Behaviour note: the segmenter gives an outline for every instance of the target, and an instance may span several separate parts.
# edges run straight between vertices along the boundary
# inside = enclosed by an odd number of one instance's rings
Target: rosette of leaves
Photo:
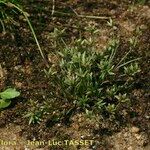
[[[132,60],[127,59],[129,52],[128,52],[120,59],[116,63],[116,57],[117,57],[116,53],[119,46],[119,40],[113,40],[108,46],[104,52],[99,53],[92,50],[92,47],[88,47],[88,45],[84,46],[84,44],[89,43],[84,41],[78,43],[79,45],[69,48],[65,48],[59,52],[58,58],[60,58],[58,64],[53,64],[47,72],[46,70],[46,75],[50,77],[51,84],[52,88],[53,97],[62,98],[60,99],[70,103],[74,106],[82,109],[83,110],[87,110],[92,111],[96,113],[106,112],[113,115],[125,105],[125,102],[128,106],[129,96],[127,94],[134,84],[134,76],[140,71],[139,67],[137,63],[134,63],[140,58],[130,59]],[[87,48],[85,51],[85,47]]]
[[[0,93],[0,109],[6,108],[7,107],[11,104],[11,100],[14,98],[18,97],[20,95],[20,91],[19,93],[16,89],[10,88],[9,88],[4,91]]]

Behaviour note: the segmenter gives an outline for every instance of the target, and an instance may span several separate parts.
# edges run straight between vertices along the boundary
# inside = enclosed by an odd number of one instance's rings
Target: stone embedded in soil
[[[129,150],[133,150],[133,148],[131,146],[127,149]]]
[[[134,126],[134,127],[131,128],[131,132],[133,133],[137,133],[141,130],[139,128]]]
[[[141,139],[142,136],[138,134],[135,134],[135,136],[137,140]]]

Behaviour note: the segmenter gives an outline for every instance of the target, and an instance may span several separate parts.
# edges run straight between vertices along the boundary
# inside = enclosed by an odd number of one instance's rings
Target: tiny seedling
[[[107,22],[107,26],[108,26],[114,29],[115,31],[117,28],[117,26],[116,28],[115,23],[113,19],[111,17]]]
[[[4,91],[0,93],[0,109],[2,109],[7,107],[11,104],[11,100],[14,98],[18,97],[20,94],[21,93],[15,90],[17,89],[9,88]]]
[[[35,112],[30,112],[28,113],[23,117],[28,118],[29,118],[29,125],[33,123],[34,125],[34,123],[38,123],[42,120],[40,119],[41,117],[41,112],[37,112],[39,111]]]
[[[113,27],[114,23],[111,17],[108,22],[107,20],[107,25],[111,27]]]

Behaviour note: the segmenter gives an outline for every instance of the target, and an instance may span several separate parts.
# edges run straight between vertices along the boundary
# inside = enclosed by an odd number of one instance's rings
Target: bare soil
[[[20,17],[19,24],[16,26],[12,26],[12,31],[9,30],[5,33],[0,33],[0,91],[8,87],[14,87],[21,91],[21,97],[15,99],[10,107],[0,112],[0,140],[7,141],[13,140],[17,142],[17,145],[9,145],[5,146],[0,143],[0,150],[61,150],[66,149],[74,150],[78,149],[85,150],[146,150],[150,149],[150,91],[150,37],[150,6],[148,1],[145,5],[134,4],[130,1],[106,0],[88,0],[84,1],[76,0],[66,0],[68,1],[61,0],[55,1],[55,10],[52,17],[52,1],[35,1],[30,0],[22,2],[25,9],[30,15],[30,19],[33,25],[43,51],[46,57],[47,61],[52,61],[49,57],[52,52],[56,52],[57,48],[55,47],[49,33],[54,31],[54,28],[65,29],[66,33],[63,37],[68,45],[82,34],[85,38],[89,38],[89,34],[85,29],[85,27],[93,26],[100,31],[96,37],[93,37],[96,43],[95,45],[98,51],[103,50],[111,39],[114,37],[120,38],[121,45],[119,48],[118,56],[121,57],[129,48],[129,39],[137,35],[138,42],[132,53],[136,56],[141,58],[140,62],[141,72],[137,77],[135,88],[132,93],[128,93],[131,97],[132,106],[131,107],[124,116],[115,122],[104,120],[100,123],[93,119],[89,119],[82,112],[78,111],[74,112],[69,119],[65,116],[60,122],[53,122],[51,121],[56,108],[60,113],[63,108],[67,109],[71,108],[70,104],[66,105],[60,102],[51,102],[51,104],[53,109],[50,114],[44,116],[40,124],[28,124],[28,119],[24,117],[28,110],[29,112],[33,105],[39,107],[42,105],[42,101],[50,98],[49,94],[51,90],[49,81],[46,77],[44,71],[45,65],[40,55],[26,22]],[[47,141],[52,139],[62,140],[67,139],[74,139],[78,140],[83,139],[90,139],[94,140],[93,145],[86,147],[72,146],[68,147],[64,146],[56,146],[48,147],[47,145],[41,146],[27,146],[27,140]],[[107,19],[94,18],[94,16],[112,17],[115,25],[112,27],[108,26]],[[80,15],[84,15],[84,17],[77,16],[74,11]],[[92,18],[88,18],[85,16],[93,16]],[[30,100],[34,102],[31,106]]]

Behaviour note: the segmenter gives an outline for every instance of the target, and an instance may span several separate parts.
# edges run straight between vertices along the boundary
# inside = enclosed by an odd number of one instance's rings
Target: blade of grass
[[[119,62],[116,66],[117,68],[122,62],[128,55],[131,51],[130,49]]]
[[[131,60],[116,67],[116,69],[118,69],[130,63],[141,59],[142,58],[138,58]]]
[[[2,27],[3,32],[5,33],[6,29],[5,31],[5,27],[3,22],[0,18],[0,22]]]
[[[28,24],[32,34],[36,43],[41,56],[43,59],[47,67],[49,68],[49,65],[44,55],[39,43],[36,35],[32,25],[28,17],[28,14],[16,5],[12,3],[8,2],[9,3],[1,1],[0,2],[1,3],[2,3],[6,5],[7,6],[16,8],[16,9],[22,13],[27,21]]]

